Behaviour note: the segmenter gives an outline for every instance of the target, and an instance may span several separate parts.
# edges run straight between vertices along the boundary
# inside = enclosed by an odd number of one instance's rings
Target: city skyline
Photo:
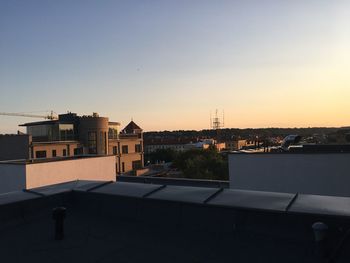
[[[225,128],[288,127],[332,127],[349,126],[350,70],[350,17],[346,14],[350,7],[349,1],[283,1],[203,1],[62,1],[58,2],[36,1],[0,1],[0,112],[32,112],[51,109],[58,113],[70,111],[80,114],[91,114],[96,111],[102,116],[109,116],[112,121],[120,121],[124,127],[132,118],[146,131],[157,130],[208,129],[210,125],[210,112],[225,110]],[[16,132],[18,124],[36,120],[32,119],[0,116],[0,133]]]

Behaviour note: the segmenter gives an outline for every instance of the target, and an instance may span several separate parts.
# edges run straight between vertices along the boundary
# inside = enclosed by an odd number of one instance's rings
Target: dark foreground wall
[[[85,182],[78,182],[34,189],[30,193],[19,192],[10,194],[0,199],[0,241],[3,262],[188,262],[326,262],[331,259],[337,262],[349,262],[349,241],[347,235],[350,225],[348,213],[344,207],[350,202],[346,199],[334,200],[328,204],[338,204],[338,215],[335,210],[327,209],[324,198],[323,209],[317,206],[317,197],[309,197],[275,193],[244,192],[209,188],[152,185],[148,184]],[[321,221],[328,225],[326,253],[324,257],[314,252],[317,248],[311,226],[316,221]],[[52,217],[52,207],[63,206],[67,208],[65,223],[65,238],[59,242],[54,240],[54,223]],[[306,205],[313,202],[312,206]]]

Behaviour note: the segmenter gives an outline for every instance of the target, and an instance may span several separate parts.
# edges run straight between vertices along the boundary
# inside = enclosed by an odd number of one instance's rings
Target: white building
[[[322,153],[253,153],[249,154],[241,153],[233,153],[229,155],[229,168],[230,188],[238,189],[277,192],[323,195],[338,196],[345,196],[350,197],[350,180],[349,167],[350,153]]]
[[[116,181],[116,173],[115,156],[100,156],[88,157],[60,158],[28,161],[24,160],[6,161],[0,162],[0,193],[10,192],[19,190],[28,189],[55,184],[77,180],[110,181]]]

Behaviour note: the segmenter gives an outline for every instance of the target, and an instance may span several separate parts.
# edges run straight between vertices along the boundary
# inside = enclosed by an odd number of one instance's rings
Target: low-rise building
[[[238,139],[240,140],[236,140],[226,141],[225,143],[226,149],[230,151],[235,151],[255,146],[255,145],[254,141],[245,140],[243,139]]]
[[[120,123],[116,122],[110,122],[107,117],[101,117],[95,113],[90,116],[78,116],[74,113],[60,114],[57,120],[52,120],[26,123],[19,126],[26,127],[27,134],[23,135],[6,135],[0,136],[0,160],[29,159],[36,159],[77,156],[82,155],[116,155],[116,171],[119,174],[143,167],[143,139],[142,130],[137,124],[132,121],[120,132]]]
[[[148,154],[152,153],[158,150],[169,149],[173,150],[177,152],[182,152],[187,150],[190,149],[190,145],[193,144],[193,141],[188,139],[165,139],[159,138],[161,139],[152,139],[145,141],[145,153]]]
[[[216,140],[212,139],[199,139],[195,140],[185,139],[153,139],[145,142],[145,153],[148,154],[152,153],[158,150],[166,149],[170,149],[177,152],[182,152],[187,151],[193,149],[207,149],[211,146],[213,146],[219,151],[220,151],[226,148],[225,143],[218,143]]]

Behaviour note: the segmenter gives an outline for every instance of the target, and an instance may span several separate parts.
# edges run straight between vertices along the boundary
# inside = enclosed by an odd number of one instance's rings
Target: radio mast
[[[218,114],[218,110],[216,108],[215,115],[213,118],[210,114],[210,117],[211,129],[215,131],[215,137],[216,143],[219,143],[221,138],[220,133],[220,129],[224,127],[224,110],[222,114],[222,119],[220,118]]]
[[[223,113],[222,118],[221,120],[218,114],[218,110],[216,108],[215,115],[213,118],[210,116],[211,128],[211,129],[216,130],[220,129],[224,127],[224,110]]]

